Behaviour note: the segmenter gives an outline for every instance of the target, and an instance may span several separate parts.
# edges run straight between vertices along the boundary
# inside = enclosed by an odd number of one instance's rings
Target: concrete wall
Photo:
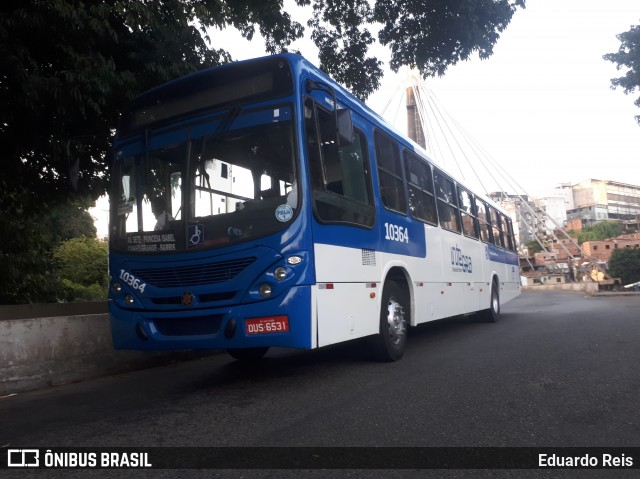
[[[92,305],[49,305],[0,308],[0,395],[89,379],[134,369],[168,363],[174,361],[204,356],[207,352],[159,352],[117,351],[112,348],[108,314],[92,312],[106,310],[106,303],[97,303]],[[86,314],[61,314],[65,312],[86,311]],[[36,315],[29,318],[23,316]],[[44,314],[49,316],[37,317]]]
[[[582,283],[547,284],[527,286],[523,286],[523,291],[565,291],[582,292],[590,294],[594,294],[598,293],[598,283],[584,282]]]
[[[131,370],[200,357],[217,352],[197,351],[154,352],[126,351],[115,351],[112,346],[106,303],[0,306],[0,396],[23,391],[85,380]],[[525,286],[524,291],[538,291],[559,290],[583,292],[594,294],[599,291],[596,283],[574,283],[569,284]]]

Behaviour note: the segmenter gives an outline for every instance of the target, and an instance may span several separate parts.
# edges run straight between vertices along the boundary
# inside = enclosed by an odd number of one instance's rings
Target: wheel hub
[[[402,339],[406,333],[406,325],[403,306],[393,297],[389,299],[387,320],[389,325],[389,335],[393,344],[398,344]]]

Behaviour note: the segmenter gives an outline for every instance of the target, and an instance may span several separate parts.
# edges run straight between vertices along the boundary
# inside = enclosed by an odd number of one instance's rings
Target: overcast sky
[[[576,183],[589,178],[607,179],[640,185],[640,128],[634,118],[640,111],[633,103],[640,93],[625,96],[621,90],[610,90],[610,79],[620,75],[613,64],[602,59],[603,54],[617,51],[620,43],[615,36],[640,23],[640,0],[527,0],[527,9],[518,11],[496,45],[493,56],[483,61],[476,58],[450,68],[443,77],[428,80],[427,86],[451,115],[514,180],[500,183],[501,189],[512,190],[515,183],[531,194],[538,194],[561,183]],[[407,72],[395,74],[387,71],[381,89],[367,101],[373,109],[381,113]],[[225,45],[233,44],[231,51],[235,60],[260,56],[264,50],[260,39],[249,44],[238,35],[224,31]],[[308,40],[295,44],[311,62],[317,63],[317,52]],[[292,0],[285,0],[286,7],[299,22],[305,23],[308,14],[291,8]],[[388,64],[389,53],[382,46],[374,51]],[[392,104],[387,110],[386,118],[393,120],[397,107]],[[445,164],[448,169],[460,176],[457,165]],[[481,169],[486,160],[479,157],[474,167]],[[403,115],[398,121],[398,129],[404,128]],[[400,95],[393,102],[401,103]]]
[[[494,55],[486,61],[475,60],[462,63],[450,69],[446,75],[428,83],[440,101],[477,141],[529,191],[534,193],[562,182],[576,183],[588,178],[608,179],[640,185],[640,128],[634,118],[640,111],[633,103],[640,93],[626,95],[620,90],[611,90],[610,79],[622,75],[612,63],[602,59],[603,54],[617,51],[620,45],[616,35],[640,23],[640,0],[527,0],[527,9],[518,12],[496,46]]]

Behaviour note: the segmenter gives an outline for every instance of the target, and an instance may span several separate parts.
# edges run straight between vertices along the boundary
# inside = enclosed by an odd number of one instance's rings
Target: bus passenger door
[[[375,222],[370,170],[366,137],[362,129],[354,128],[350,144],[338,143],[335,136],[336,127],[333,113],[308,97],[305,103],[305,122],[306,148],[311,184],[311,198],[314,215],[313,228],[315,266],[317,283],[315,291],[318,335],[318,347],[377,333],[377,308],[376,293],[380,287],[377,283],[380,272],[378,253],[374,250],[377,232],[373,227]]]

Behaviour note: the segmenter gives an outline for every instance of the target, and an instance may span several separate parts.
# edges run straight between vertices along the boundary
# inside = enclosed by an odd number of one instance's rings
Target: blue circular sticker
[[[283,222],[288,222],[293,216],[293,210],[290,206],[286,204],[282,204],[277,207],[275,211],[275,215],[278,221]]]

